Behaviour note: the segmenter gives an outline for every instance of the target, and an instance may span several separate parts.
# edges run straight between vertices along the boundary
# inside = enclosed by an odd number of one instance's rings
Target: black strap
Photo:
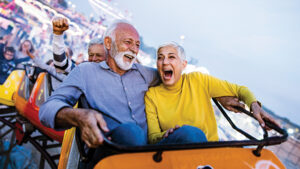
[[[68,60],[70,59],[65,59],[67,60],[65,65],[63,66],[58,66],[54,64],[55,68],[63,70],[66,70],[68,68],[69,64],[68,62],[70,62]]]

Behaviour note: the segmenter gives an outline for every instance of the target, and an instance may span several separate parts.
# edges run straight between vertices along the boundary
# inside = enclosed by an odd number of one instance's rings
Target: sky
[[[226,1],[220,0],[213,0],[209,1],[197,0],[111,0],[111,4],[122,11],[128,10],[133,14],[130,21],[137,29],[147,45],[155,47],[165,42],[174,41],[182,44],[185,49],[188,60],[193,61],[194,65],[206,67],[213,76],[238,84],[247,86],[256,96],[261,103],[273,111],[279,116],[286,117],[296,124],[300,124],[300,112],[298,108],[300,97],[300,0],[289,0],[285,1],[277,0],[230,0]],[[84,13],[88,16],[94,12],[87,1],[72,0],[72,3],[76,4],[76,9]],[[184,40],[179,38],[184,35]]]

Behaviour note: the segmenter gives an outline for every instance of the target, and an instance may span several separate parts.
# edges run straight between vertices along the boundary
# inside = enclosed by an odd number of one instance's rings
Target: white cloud
[[[184,70],[183,73],[198,72],[204,73],[205,74],[209,74],[209,72],[207,68],[200,66],[199,67],[194,65],[188,64]]]

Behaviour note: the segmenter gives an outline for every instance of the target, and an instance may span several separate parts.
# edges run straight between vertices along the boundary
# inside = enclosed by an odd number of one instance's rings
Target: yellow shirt
[[[225,96],[236,96],[250,106],[252,102],[256,100],[255,96],[249,91],[247,87],[236,85],[223,80],[221,80],[209,75],[203,74],[199,72],[194,72],[189,74],[183,74],[178,82],[174,86],[170,87],[165,86],[162,84],[159,86],[150,88],[145,96],[145,105],[148,127],[148,138],[150,143],[154,144],[161,140],[166,130],[173,128],[177,125],[181,126],[184,125],[191,125],[200,128],[205,134],[209,142],[210,141],[218,141],[217,126],[213,108],[211,102],[211,98]]]

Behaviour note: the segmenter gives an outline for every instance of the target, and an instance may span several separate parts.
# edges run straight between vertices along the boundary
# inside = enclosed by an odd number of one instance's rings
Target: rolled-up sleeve
[[[71,107],[71,106],[65,103],[58,101],[54,100],[43,104],[40,109],[39,114],[39,116],[41,123],[47,127],[49,127],[58,130],[63,130],[65,129],[60,129],[55,127],[55,119],[57,112],[63,108],[67,107]]]
[[[64,42],[63,35],[57,35],[53,34],[53,53],[57,55],[59,55],[63,54],[65,50],[65,46]]]
[[[58,130],[63,130],[63,128],[57,128],[55,125],[55,121],[56,115],[62,108],[69,107],[73,107],[76,103],[82,92],[85,88],[83,81],[82,83],[82,78],[81,74],[80,69],[79,67],[76,67],[65,79],[59,88],[54,91],[53,93],[47,100],[40,108],[39,113],[39,117],[42,124],[48,127]]]
[[[54,65],[58,72],[70,72],[72,68],[72,64],[71,59],[69,59],[66,55],[65,51],[65,47],[63,35],[55,35],[54,33],[53,38],[53,61]]]

